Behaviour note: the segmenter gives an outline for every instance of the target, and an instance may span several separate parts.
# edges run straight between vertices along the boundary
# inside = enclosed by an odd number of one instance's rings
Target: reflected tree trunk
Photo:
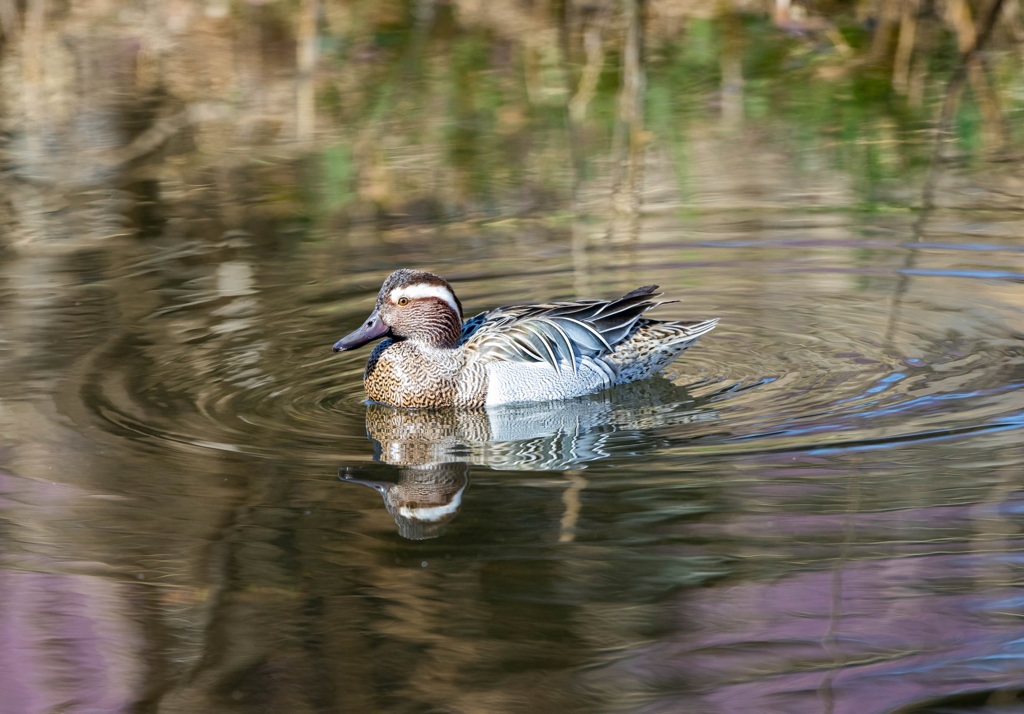
[[[744,40],[744,30],[741,18],[735,13],[728,13],[721,17],[722,50],[720,54],[719,64],[721,69],[721,115],[724,128],[730,131],[738,131],[743,128],[744,78],[743,74]]]
[[[296,138],[301,142],[308,142],[314,137],[316,117],[315,96],[315,74],[317,62],[317,23],[319,12],[319,0],[302,0],[297,41],[297,99]]]
[[[871,46],[865,57],[865,62],[870,65],[882,64],[890,55],[890,50],[894,35],[897,31],[901,17],[901,0],[884,0],[879,5],[875,16],[876,24],[872,38]]]
[[[41,162],[43,153],[43,139],[40,131],[45,124],[46,106],[42,95],[44,79],[43,57],[45,42],[46,0],[31,0],[27,7],[25,27],[22,44],[23,78],[21,100],[21,110],[24,114],[27,129],[25,150],[30,161]]]
[[[834,712],[836,703],[835,677],[850,660],[843,648],[843,634],[841,630],[846,612],[844,608],[844,572],[857,557],[853,554],[857,539],[856,525],[857,515],[862,512],[861,494],[862,476],[861,461],[858,457],[846,483],[848,492],[846,513],[842,521],[842,542],[839,547],[838,556],[832,566],[829,603],[828,625],[821,642],[822,648],[832,660],[818,689],[824,712]]]
[[[957,35],[959,50],[966,59],[966,80],[970,87],[983,119],[982,130],[982,139],[990,151],[997,151],[1005,144],[1007,133],[997,91],[995,90],[985,63],[980,53],[974,51],[978,42],[979,32],[990,33],[998,17],[1000,0],[994,3],[988,18],[988,25],[979,30],[976,26],[970,8],[965,0],[956,0],[949,4],[947,12],[949,21]]]
[[[586,176],[585,124],[590,104],[596,95],[599,80],[604,64],[604,53],[603,46],[605,29],[609,15],[604,6],[591,13],[570,17],[563,24],[563,55],[568,59],[572,57],[570,50],[574,30],[579,26],[583,55],[583,64],[576,87],[570,87],[571,97],[568,103],[568,115],[569,143],[573,173],[572,181],[573,205],[577,206],[582,183]]]
[[[0,0],[0,35],[6,39],[11,40],[17,37],[20,31],[20,19],[17,4],[15,0]]]
[[[562,496],[564,509],[559,526],[559,543],[565,543],[574,542],[582,506],[582,492],[588,484],[588,479],[582,475],[582,470],[572,470],[564,472],[569,484]]]
[[[575,86],[568,86],[569,97],[566,120],[571,169],[571,189],[574,283],[577,294],[582,295],[588,292],[590,230],[584,219],[583,192],[585,183],[589,177],[587,136],[588,132],[587,118],[591,103],[597,94],[599,80],[604,66],[604,50],[605,34],[614,6],[608,3],[595,6],[581,7],[578,3],[568,2],[561,28],[563,55],[568,66],[578,62],[582,65]],[[573,76],[568,70],[566,76],[571,83]],[[581,52],[575,51],[577,38]]]
[[[940,162],[964,85],[969,79],[973,66],[980,62],[980,53],[991,37],[1004,6],[1004,0],[993,0],[979,30],[963,16],[967,6],[962,6],[961,18],[957,25],[963,33],[970,31],[970,35],[961,34],[961,57],[947,85],[942,105],[933,132],[933,149],[927,174],[922,191],[920,212],[913,229],[912,243],[919,243],[923,237],[925,225],[935,205],[935,194]],[[909,287],[909,271],[915,264],[918,250],[912,245],[904,261],[893,297],[886,333],[886,341],[891,342],[899,324],[902,299]]]
[[[641,207],[641,194],[643,182],[643,167],[646,139],[644,133],[644,105],[645,75],[642,61],[644,8],[643,0],[624,0],[625,42],[623,52],[622,69],[613,150],[614,169],[612,188],[612,201],[615,213],[611,230],[611,237],[624,235],[629,238],[635,238],[638,230],[638,219]]]
[[[902,8],[896,51],[893,64],[893,87],[899,93],[905,95],[909,93],[911,81],[911,71],[913,52],[916,42],[918,24],[917,19],[919,11],[919,0],[904,0]]]

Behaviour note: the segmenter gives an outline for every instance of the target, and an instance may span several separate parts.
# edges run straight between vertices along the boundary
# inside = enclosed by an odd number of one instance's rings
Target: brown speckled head
[[[398,269],[385,280],[379,293],[374,311],[361,327],[335,344],[334,351],[353,349],[373,340],[386,336],[440,348],[454,348],[459,344],[462,328],[462,306],[448,282],[436,275],[424,271]]]
[[[460,340],[462,327],[462,306],[448,282],[436,275],[422,271],[401,269],[394,272],[386,279],[378,296],[376,310],[395,338],[408,340],[442,348],[454,348]]]

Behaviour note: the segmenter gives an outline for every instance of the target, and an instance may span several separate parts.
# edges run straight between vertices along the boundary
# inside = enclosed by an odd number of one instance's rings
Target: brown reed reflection
[[[920,138],[931,125],[956,131],[940,132],[942,144],[972,157],[1005,160],[1019,149],[1020,137],[1012,131],[1013,93],[1021,57],[1011,49],[1020,18],[1003,1],[926,4],[885,0],[868,9],[820,11],[801,3],[750,3],[573,2],[528,8],[503,3],[382,1],[373,12],[354,2],[304,0],[293,13],[274,3],[185,2],[153,3],[140,10],[125,2],[0,2],[4,136],[0,187],[6,197],[0,243],[25,247],[43,241],[96,243],[120,235],[147,236],[184,213],[229,230],[243,228],[248,217],[231,198],[250,199],[264,219],[301,215],[325,235],[341,226],[415,224],[441,219],[566,212],[607,218],[595,236],[636,238],[639,211],[660,195],[695,211],[718,203],[734,209],[758,201],[820,205],[845,187],[800,180],[808,165],[786,159],[793,176],[769,170],[772,181],[747,181],[748,174],[701,166],[705,152],[751,169],[750,156],[820,151],[865,203],[931,204],[930,187],[921,199],[895,195],[891,184],[918,186],[933,146]],[[940,104],[947,83],[972,89],[950,122]],[[275,209],[260,208],[254,196],[275,195]]]

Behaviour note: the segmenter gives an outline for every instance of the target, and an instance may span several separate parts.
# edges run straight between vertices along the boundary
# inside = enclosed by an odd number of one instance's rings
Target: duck
[[[376,340],[383,340],[371,351],[362,380],[369,400],[395,407],[422,408],[464,407],[477,408],[574,398],[650,377],[663,369],[717,325],[718,318],[689,321],[665,321],[644,317],[648,310],[673,301],[659,300],[658,285],[642,286],[612,300],[589,299],[500,307],[464,320],[463,306],[449,282],[434,273],[404,267],[391,273],[384,281],[371,314],[359,327],[332,345],[335,353],[356,349]]]

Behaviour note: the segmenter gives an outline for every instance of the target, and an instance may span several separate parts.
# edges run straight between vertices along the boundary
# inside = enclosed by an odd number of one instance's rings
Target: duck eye
[[[409,304],[409,298],[405,297],[401,297],[397,300],[397,304],[400,306],[405,306]]]

